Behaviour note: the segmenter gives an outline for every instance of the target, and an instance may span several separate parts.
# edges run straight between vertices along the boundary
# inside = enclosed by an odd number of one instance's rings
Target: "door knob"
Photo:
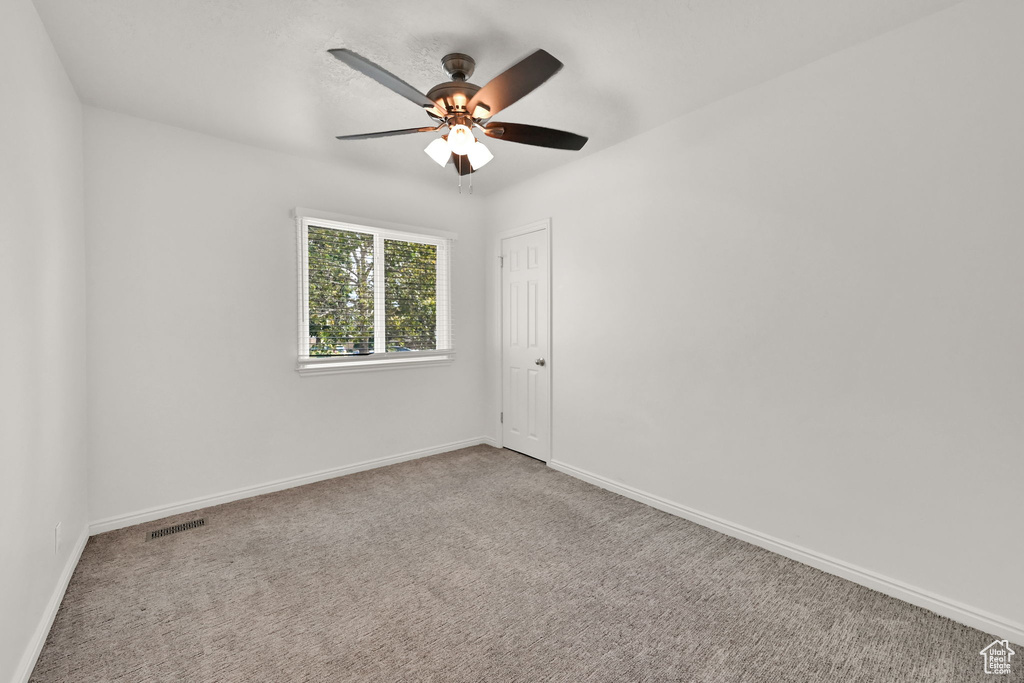
[[[535,364],[539,366],[545,366],[546,362],[544,358],[540,358],[536,359]]]

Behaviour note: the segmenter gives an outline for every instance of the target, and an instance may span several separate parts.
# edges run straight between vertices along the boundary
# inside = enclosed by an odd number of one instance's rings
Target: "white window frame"
[[[299,312],[297,370],[301,375],[337,373],[419,367],[450,364],[454,360],[455,350],[452,341],[451,304],[451,248],[456,234],[448,232],[381,222],[300,208],[294,210],[297,232]],[[310,356],[309,319],[308,244],[308,230],[310,226],[370,234],[374,236],[374,283],[385,283],[384,259],[375,257],[384,253],[384,240],[389,239],[437,246],[438,289],[437,304],[437,350],[394,353],[378,353],[362,356]],[[384,287],[374,286],[374,348],[386,348]]]

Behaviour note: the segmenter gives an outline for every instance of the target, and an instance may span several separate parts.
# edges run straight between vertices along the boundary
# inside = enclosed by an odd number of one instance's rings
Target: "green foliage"
[[[372,353],[374,349],[373,235],[310,226],[308,232],[309,314],[310,356],[339,355],[343,353]]]
[[[308,232],[309,314],[310,356],[378,353],[383,349],[374,349],[374,258],[374,239],[372,235],[310,226]],[[384,293],[387,351],[436,349],[437,246],[391,240],[384,240]]]
[[[437,246],[390,240],[385,240],[385,280],[386,336],[388,351],[398,348],[414,350],[431,350],[437,347],[436,331]]]

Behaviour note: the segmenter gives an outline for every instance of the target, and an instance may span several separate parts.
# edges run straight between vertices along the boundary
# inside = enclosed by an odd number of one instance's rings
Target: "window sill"
[[[408,357],[356,358],[345,357],[307,358],[299,359],[296,369],[300,375],[316,375],[418,368],[430,366],[447,365],[453,363],[455,354],[452,350],[446,353]]]

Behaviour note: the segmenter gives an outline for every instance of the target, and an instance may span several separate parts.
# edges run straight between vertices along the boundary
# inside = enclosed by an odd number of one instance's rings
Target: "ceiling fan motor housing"
[[[471,83],[467,80],[473,73],[475,69],[475,60],[467,54],[461,53],[451,53],[442,58],[441,63],[445,73],[453,80],[436,85],[426,94],[427,98],[435,102],[438,108],[448,116],[455,114],[465,113],[466,104],[481,87]]]
[[[474,94],[479,90],[480,86],[465,81],[451,81],[436,85],[426,94],[427,98],[435,102],[440,109],[448,114],[465,113],[465,107]]]

